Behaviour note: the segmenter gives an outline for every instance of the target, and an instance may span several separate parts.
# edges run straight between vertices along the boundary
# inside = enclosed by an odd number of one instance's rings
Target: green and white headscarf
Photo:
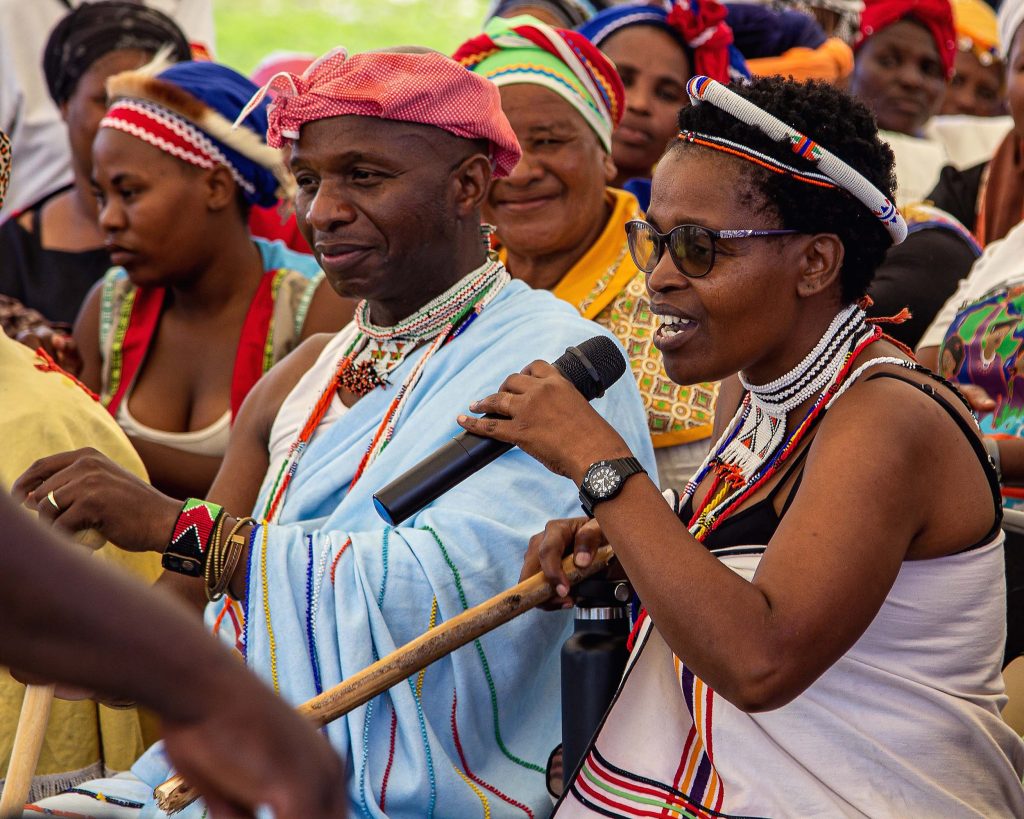
[[[551,27],[530,16],[495,18],[488,23],[484,33],[464,43],[453,55],[453,59],[499,86],[522,84],[539,85],[553,91],[564,99],[578,112],[595,132],[606,151],[611,152],[611,135],[621,118],[624,108],[624,90],[614,65],[588,40],[577,32]]]

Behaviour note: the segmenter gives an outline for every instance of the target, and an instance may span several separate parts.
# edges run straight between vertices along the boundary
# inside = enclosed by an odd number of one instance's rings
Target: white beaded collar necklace
[[[778,416],[783,416],[815,395],[820,394],[841,368],[850,347],[851,340],[867,330],[864,311],[854,303],[838,313],[816,345],[799,364],[778,378],[765,385],[753,385],[740,373],[739,378],[744,389],[750,393],[752,400],[766,412]]]
[[[785,374],[765,385],[753,385],[740,374],[740,381],[751,397],[741,410],[738,433],[730,437],[727,444],[709,457],[708,462],[714,457],[723,464],[737,467],[745,484],[753,481],[784,443],[787,437],[788,413],[814,397],[822,394],[835,380],[851,352],[873,330],[866,324],[864,311],[855,303],[842,310],[833,320],[819,341],[801,362]]]

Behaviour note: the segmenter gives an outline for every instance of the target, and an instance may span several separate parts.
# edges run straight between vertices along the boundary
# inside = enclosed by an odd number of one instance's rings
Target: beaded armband
[[[223,511],[221,506],[207,501],[189,498],[185,502],[175,523],[170,542],[162,557],[162,565],[165,569],[193,577],[203,577],[208,554],[210,542],[215,526]]]

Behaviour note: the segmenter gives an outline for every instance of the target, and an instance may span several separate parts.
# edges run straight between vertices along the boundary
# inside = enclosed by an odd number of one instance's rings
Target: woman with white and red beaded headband
[[[668,373],[677,382],[719,379],[738,371],[746,392],[734,418],[703,465],[669,506],[650,479],[629,469],[623,439],[539,361],[469,408],[510,418],[486,421],[460,415],[465,429],[514,443],[578,485],[586,517],[551,522],[531,543],[523,574],[542,569],[557,589],[553,605],[568,605],[570,592],[559,561],[568,550],[585,566],[598,545],[611,543],[644,608],[634,629],[632,654],[615,699],[556,810],[558,816],[889,816],[1024,816],[1024,742],[1002,721],[1003,685],[1000,673],[1005,624],[1003,540],[998,485],[972,416],[960,397],[867,322],[859,303],[887,248],[905,238],[906,226],[892,205],[892,156],[867,109],[830,85],[766,78],[734,91],[706,78],[693,78],[687,88],[695,105],[680,112],[681,135],[656,169],[649,215],[627,227],[632,256],[647,278],[652,309],[663,321],[655,336]]]
[[[278,150],[265,144],[267,102],[257,106],[247,122],[233,129],[232,122],[258,88],[235,70],[213,62],[184,62],[161,69],[154,67],[117,74],[106,82],[110,102],[93,145],[93,183],[99,203],[99,223],[113,266],[90,293],[78,317],[74,335],[84,361],[80,379],[95,391],[137,447],[155,487],[176,496],[205,496],[226,450],[231,425],[243,399],[263,373],[311,334],[337,330],[349,321],[353,307],[333,293],[314,257],[251,235],[246,221],[251,207],[266,207],[291,194],[295,184]]]

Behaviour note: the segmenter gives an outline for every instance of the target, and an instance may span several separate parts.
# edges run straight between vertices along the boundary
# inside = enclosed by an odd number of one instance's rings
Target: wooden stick
[[[553,595],[554,589],[540,572],[509,589],[458,615],[423,634],[329,690],[300,705],[297,710],[320,727],[344,715],[471,641],[545,602]],[[178,774],[154,789],[158,808],[170,814],[176,813],[191,804],[199,795]],[[576,567],[571,555],[564,559],[562,567],[572,585],[603,569],[613,555],[611,546],[604,546],[595,553],[591,564],[584,568]]]
[[[20,816],[28,798],[49,720],[54,691],[54,685],[30,685],[26,688],[3,790],[0,800],[0,816]]]

